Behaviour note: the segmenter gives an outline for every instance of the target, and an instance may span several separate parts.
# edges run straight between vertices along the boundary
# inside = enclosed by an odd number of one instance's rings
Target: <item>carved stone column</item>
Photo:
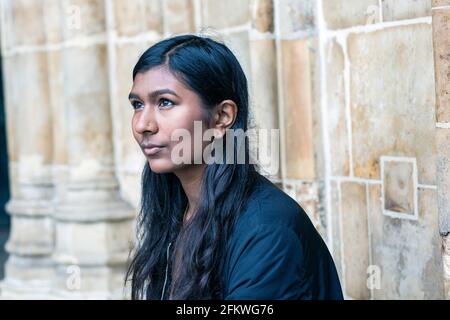
[[[8,142],[11,184],[11,198],[6,207],[7,212],[11,215],[11,226],[10,235],[6,245],[9,257],[5,266],[5,278],[0,284],[2,298],[39,298],[48,296],[52,283],[53,263],[51,256],[54,247],[53,200],[52,165],[52,125],[47,76],[47,60],[46,51],[41,49],[45,42],[42,1],[2,1],[2,52],[4,64],[6,108],[8,127]],[[32,15],[33,23],[28,20]]]
[[[110,102],[110,75],[108,60],[105,0],[81,1],[60,1],[46,0],[26,1],[1,0],[2,46],[8,128],[8,138],[12,197],[6,208],[12,217],[11,233],[6,247],[10,256],[5,268],[6,278],[0,285],[2,298],[123,298],[125,268],[132,236],[135,210],[122,199],[116,175]]]
[[[64,142],[66,149],[68,167],[66,184],[58,196],[55,214],[56,234],[56,245],[53,257],[56,264],[56,297],[95,298],[122,298],[124,294],[124,283],[125,265],[129,252],[129,247],[132,236],[135,210],[121,198],[116,172],[114,156],[111,112],[110,106],[108,58],[104,1],[77,2],[81,16],[81,23],[78,29],[63,25],[63,35],[65,42],[74,44],[63,47],[61,61],[64,84],[63,88],[65,109],[63,118],[66,138]]]

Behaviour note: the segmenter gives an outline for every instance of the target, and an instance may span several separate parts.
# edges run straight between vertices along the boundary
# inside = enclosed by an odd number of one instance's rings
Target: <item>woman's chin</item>
[[[155,173],[164,173],[173,172],[176,168],[176,167],[172,162],[165,159],[148,159],[148,161],[151,171]]]

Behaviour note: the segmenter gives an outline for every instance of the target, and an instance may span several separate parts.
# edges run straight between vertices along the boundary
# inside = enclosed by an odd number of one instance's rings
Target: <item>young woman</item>
[[[248,113],[248,100],[247,81],[243,71],[235,56],[225,45],[209,38],[192,35],[182,35],[163,40],[149,48],[140,58],[133,70],[133,84],[129,97],[134,113],[132,121],[133,134],[147,159],[142,176],[142,199],[138,223],[138,243],[126,277],[131,283],[132,299],[342,299],[342,293],[334,263],[324,242],[301,207],[292,199],[259,173],[250,161],[248,142],[241,148],[228,149],[226,131],[240,129],[247,131]],[[180,129],[195,136],[195,123],[200,123],[202,131],[214,129],[213,141],[224,145],[224,158],[222,162],[206,163],[201,155],[208,143],[184,150],[185,162],[174,161],[174,150],[181,141],[173,138],[175,131]],[[238,163],[239,152],[244,152],[246,162]],[[191,143],[185,140],[185,147]]]

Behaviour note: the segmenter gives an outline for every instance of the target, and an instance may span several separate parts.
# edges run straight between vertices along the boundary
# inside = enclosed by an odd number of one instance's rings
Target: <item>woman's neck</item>
[[[206,167],[206,164],[194,164],[196,165],[189,166],[173,173],[179,178],[179,179],[183,189],[187,197],[188,201],[188,209],[185,215],[185,221],[188,221],[191,217],[197,206],[199,200],[200,194],[201,185],[204,171]]]

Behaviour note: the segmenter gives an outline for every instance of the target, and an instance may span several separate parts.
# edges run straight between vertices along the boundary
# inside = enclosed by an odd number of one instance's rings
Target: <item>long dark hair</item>
[[[137,242],[134,255],[126,275],[126,281],[131,278],[131,299],[160,299],[166,280],[165,274],[168,267],[166,257],[169,244],[173,243],[169,270],[176,271],[177,275],[172,284],[170,299],[222,299],[222,282],[221,273],[227,241],[237,218],[250,194],[257,174],[257,166],[250,161],[248,141],[243,145],[245,154],[245,164],[237,162],[239,148],[234,148],[232,165],[226,159],[226,135],[224,139],[224,162],[219,164],[215,163],[206,166],[203,177],[198,208],[189,222],[183,226],[183,214],[187,204],[187,199],[180,182],[173,172],[159,174],[151,171],[147,162],[142,173],[142,190],[141,207],[137,223]],[[145,51],[135,66],[133,72],[133,81],[137,73],[144,72],[155,67],[165,65],[181,81],[199,96],[207,114],[216,105],[226,99],[232,99],[238,106],[237,117],[231,129],[247,130],[249,111],[248,92],[246,76],[234,54],[223,44],[210,38],[193,35],[181,35],[160,41]],[[175,256],[179,268],[173,269]]]

